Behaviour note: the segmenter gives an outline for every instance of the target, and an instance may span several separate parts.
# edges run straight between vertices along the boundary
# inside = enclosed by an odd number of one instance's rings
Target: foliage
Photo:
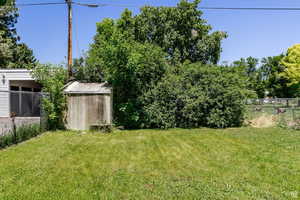
[[[145,121],[145,127],[152,128],[165,128],[180,127],[184,128],[199,127],[203,126],[208,127],[220,128],[240,126],[243,122],[244,116],[244,105],[246,98],[250,93],[246,88],[245,81],[239,77],[237,73],[230,72],[225,68],[210,66],[206,66],[199,64],[191,64],[189,65],[184,65],[172,72],[171,72],[149,91],[143,96],[143,101],[147,118]]]
[[[178,60],[182,62],[188,60],[192,62],[212,63],[216,64],[220,58],[221,48],[221,43],[222,39],[226,38],[227,34],[219,31],[211,33],[212,27],[206,23],[206,22],[202,17],[202,12],[197,7],[201,0],[196,0],[192,2],[188,2],[187,0],[181,0],[176,7],[156,7],[146,6],[141,9],[139,14],[133,17],[127,10],[128,15],[123,15],[121,29],[129,30],[134,36],[137,41],[143,42],[147,42],[158,45],[165,51],[172,60]]]
[[[281,73],[282,76],[290,81],[290,84],[288,85],[296,87],[298,89],[300,85],[300,44],[297,44],[288,49],[287,54],[281,61],[281,63],[285,68],[284,72]]]
[[[12,54],[11,49],[13,45],[13,43],[11,39],[5,37],[5,32],[0,30],[0,67],[7,66],[7,62],[12,58]]]
[[[118,20],[105,19],[97,24],[97,33],[86,58],[82,58],[75,61],[75,77],[80,80],[84,80],[94,82],[108,81],[114,88],[114,117],[117,124],[130,128],[137,128],[145,125],[144,106],[141,97],[165,75],[165,72],[169,65],[177,65],[186,61],[191,62],[215,63],[219,60],[221,49],[220,45],[222,39],[226,37],[226,33],[220,32],[210,33],[211,28],[202,17],[202,12],[197,9],[199,2],[198,0],[190,3],[185,0],[181,0],[177,7],[172,8],[162,7],[157,8],[148,6],[144,7],[138,15],[133,16],[131,12],[126,9]]]
[[[8,0],[0,0],[0,6],[2,6],[6,5],[7,1]]]
[[[42,92],[43,92],[45,96],[42,103],[43,110],[47,116],[48,124],[48,128],[51,130],[61,129],[64,128],[64,112],[66,108],[66,101],[65,97],[63,93],[63,88],[65,84],[67,79],[67,75],[66,71],[63,67],[59,66],[55,66],[47,64],[45,65],[39,64],[33,69],[32,74],[40,84],[42,84],[43,88]]]
[[[83,57],[75,58],[73,59],[73,63],[72,68],[73,72],[72,72],[75,79],[77,80],[93,82],[99,82],[102,80],[103,80],[102,72],[99,70],[95,70],[97,69],[90,66],[87,66],[86,57],[87,56],[81,56]]]
[[[150,85],[156,83],[164,74],[166,65],[165,54],[159,47],[148,43],[139,43],[131,40],[118,30],[114,21],[109,19],[107,19],[97,25],[97,29],[98,33],[95,37],[95,43],[91,45],[91,47],[87,61],[87,66],[85,70],[88,70],[90,74],[88,78],[97,81],[101,81],[101,75],[114,87],[114,117],[118,125],[122,125],[128,128],[135,128],[139,126],[140,122],[142,108],[137,98],[149,89]],[[98,77],[92,75],[98,73]],[[99,72],[94,74],[92,71]]]
[[[282,74],[286,71],[286,68],[281,62],[284,57],[284,54],[281,54],[277,56],[263,58],[261,61],[259,59],[251,57],[246,58],[241,58],[240,60],[233,62],[233,64],[229,66],[234,72],[238,73],[243,76],[247,79],[247,88],[256,92],[257,96],[260,98],[264,98],[266,95],[271,97],[284,98],[291,98],[299,96],[299,91],[297,85],[292,85],[290,80]]]
[[[240,60],[233,62],[232,68],[236,68],[236,72],[247,79],[247,88],[250,90],[255,91],[258,97],[260,98],[264,98],[266,90],[265,85],[265,80],[263,74],[262,68],[259,67],[259,60],[256,58],[250,57],[246,58],[247,59],[241,58]]]
[[[15,0],[8,0],[7,4],[10,6],[5,6],[1,7],[0,12],[0,31],[4,32],[5,39],[6,38],[10,38],[14,41],[16,41],[19,39],[17,35],[15,25],[17,22],[18,12],[17,14],[17,9],[15,6]]]
[[[16,8],[13,6],[9,7],[1,7],[0,12],[0,68],[1,68],[7,64],[7,60],[11,59],[12,55],[12,54],[11,50],[15,41],[17,40],[16,35],[16,30],[14,26],[16,22],[17,15]]]
[[[17,128],[16,133],[16,135],[15,135],[11,132],[4,135],[0,136],[0,149],[3,148],[10,146],[14,144],[20,143],[29,139],[37,136],[40,134],[41,134],[40,126],[37,124],[33,124],[35,125],[25,125]]]
[[[36,67],[37,63],[37,61],[33,54],[33,51],[24,43],[19,43],[15,45],[12,51],[12,58],[10,62],[9,61],[7,69],[8,68],[32,68]]]
[[[271,57],[263,58],[261,64],[262,62],[261,69],[262,73],[265,80],[265,85],[266,89],[269,93],[269,96],[273,97],[282,98],[289,98],[298,97],[299,93],[295,87],[291,86],[290,87],[290,82],[288,79],[281,75],[285,70],[286,68],[281,63],[282,58],[283,60],[284,54],[279,55]]]
[[[1,7],[0,12],[0,68],[23,68],[32,67],[36,65],[36,59],[34,58],[32,50],[28,48],[26,44],[17,42],[20,40],[16,32],[15,24],[17,23],[17,19],[18,15],[17,10],[15,7],[15,0],[11,0],[6,3],[11,6],[5,6]]]

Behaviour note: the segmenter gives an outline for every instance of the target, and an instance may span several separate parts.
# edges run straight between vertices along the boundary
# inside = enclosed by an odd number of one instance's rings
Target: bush
[[[39,64],[33,69],[32,74],[36,79],[43,87],[42,92],[46,93],[45,94],[42,100],[42,108],[45,113],[47,121],[47,129],[49,130],[64,129],[64,113],[66,109],[66,99],[63,93],[63,88],[67,81],[67,74],[66,70],[62,66],[44,65]]]
[[[171,70],[163,79],[143,96],[141,101],[143,102],[145,115],[144,127],[149,128],[168,128],[179,127],[183,128],[202,127],[221,128],[241,126],[244,120],[245,106],[245,101],[249,93],[246,89],[246,82],[235,73],[230,72],[226,68],[211,66],[206,66],[199,64],[191,64],[189,65],[184,65],[176,69]]]
[[[142,115],[142,108],[138,98],[149,90],[150,86],[160,80],[164,75],[167,62],[165,58],[166,54],[162,49],[155,45],[148,43],[139,43],[128,38],[126,34],[121,32],[114,27],[115,21],[107,19],[98,24],[98,33],[95,37],[95,43],[90,46],[92,47],[88,53],[89,57],[87,59],[85,70],[77,70],[77,78],[86,78],[88,82],[97,81],[106,81],[113,86],[114,93],[114,110],[114,117],[115,123],[119,126],[123,126],[127,128],[139,128],[141,123]],[[98,71],[98,78],[101,78],[102,74],[105,80],[97,80],[96,75]]]
[[[37,136],[40,134],[41,134],[40,126],[37,124],[33,124],[35,125],[28,125],[19,127],[16,131],[16,135],[12,132],[10,132],[2,136],[0,136],[0,149],[3,148],[25,141],[29,139]]]

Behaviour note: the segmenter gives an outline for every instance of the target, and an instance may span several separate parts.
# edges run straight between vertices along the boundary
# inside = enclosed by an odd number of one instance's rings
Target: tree
[[[0,68],[1,68],[6,65],[7,65],[8,61],[12,58],[12,54],[11,50],[16,40],[16,31],[14,27],[16,20],[17,16],[16,9],[13,5],[12,7],[2,6],[0,10]]]
[[[10,63],[8,64],[8,68],[32,68],[36,67],[37,63],[37,61],[33,54],[33,51],[24,43],[17,43],[12,50],[12,58]]]
[[[181,0],[176,7],[156,7],[146,6],[141,9],[140,14],[133,17],[131,12],[127,10],[123,13],[122,17],[118,24],[119,29],[129,32],[130,35],[133,35],[135,40],[141,42],[146,42],[160,46],[168,55],[173,61],[178,61],[183,62],[187,60],[191,62],[214,63],[215,64],[219,61],[221,50],[221,43],[222,39],[227,38],[227,33],[218,31],[211,33],[212,27],[206,23],[206,22],[202,17],[202,12],[197,9],[200,0],[196,0],[190,3],[186,0]]]
[[[284,56],[284,54],[279,54],[281,55],[271,57],[263,58],[261,64],[262,62],[261,68],[266,85],[266,89],[269,93],[269,96],[281,98],[288,98],[297,97],[297,93],[299,93],[293,87],[289,86],[290,82],[288,79],[281,75],[285,70],[285,66],[284,66],[280,63]]]
[[[127,33],[123,33],[117,28],[116,24],[117,23],[110,19],[106,19],[97,24],[97,34],[95,37],[95,42],[91,45],[91,49],[88,53],[87,62],[85,72],[89,72],[90,76],[82,75],[95,81],[107,81],[114,87],[114,117],[118,125],[122,125],[128,128],[136,128],[141,125],[143,109],[139,101],[139,97],[149,88],[151,84],[159,80],[164,74],[166,62],[165,59],[165,53],[157,46],[147,43],[140,43],[133,40],[126,36]]]
[[[14,0],[11,0],[6,3],[10,6],[5,6],[1,7],[0,12],[0,68],[22,68],[33,67],[36,63],[36,59],[34,58],[32,50],[29,49],[26,44],[17,42],[20,40],[16,32],[15,24],[17,23],[17,19],[18,15]]]
[[[43,87],[42,91],[45,96],[42,100],[42,104],[43,110],[47,116],[48,130],[64,129],[64,112],[66,109],[66,99],[63,93],[63,87],[65,86],[67,79],[67,71],[61,66],[56,66],[48,64],[44,65],[40,64],[36,64],[38,65],[32,70],[32,75]]]
[[[200,1],[196,0],[190,3],[186,0],[181,0],[177,7],[172,8],[162,7],[157,8],[148,6],[142,8],[140,14],[133,16],[129,10],[125,10],[120,18],[116,20],[110,19],[105,19],[97,24],[97,32],[88,52],[85,60],[78,60],[75,62],[76,70],[75,76],[80,80],[95,82],[107,81],[114,87],[114,117],[118,125],[122,125],[128,128],[135,128],[142,127],[145,120],[145,113],[144,106],[141,99],[143,95],[161,80],[165,75],[166,70],[171,66],[175,69],[182,63],[188,62],[217,63],[219,59],[221,51],[221,40],[227,36],[224,32],[217,32],[211,33],[211,26],[206,23],[202,18],[202,12],[196,9]]]
[[[0,6],[2,6],[6,5],[7,1],[8,0],[0,0]]]
[[[284,56],[280,63],[285,67],[284,73],[283,71],[281,74],[282,76],[290,81],[289,86],[293,86],[294,87],[299,88],[300,78],[300,44],[297,44],[288,49],[286,56]]]
[[[264,98],[266,89],[265,86],[265,81],[263,75],[262,69],[259,66],[259,60],[256,58],[250,57],[246,58],[247,59],[242,58],[239,60],[234,62],[232,67],[236,68],[238,73],[240,73],[241,76],[245,76],[247,79],[247,88],[256,92],[257,96],[260,98]]]
[[[17,9],[15,6],[15,1],[13,0],[9,0],[6,4],[10,6],[5,6],[1,7],[0,12],[0,29],[4,34],[4,38],[10,38],[17,42],[18,38],[16,31],[15,25],[17,22],[18,12],[17,14]]]
[[[12,40],[6,37],[4,31],[1,31],[0,29],[0,68],[4,68],[3,67],[8,65],[8,61],[12,58],[12,51],[11,51],[13,44]]]
[[[183,65],[165,76],[165,77],[144,94],[143,101],[145,108],[145,114],[147,118],[145,121],[145,127],[150,128],[170,128],[179,127],[184,128],[207,127],[222,128],[239,126],[243,123],[244,117],[245,102],[250,93],[246,88],[245,80],[237,73],[233,73],[223,67],[210,66],[206,66],[196,62],[195,64]]]

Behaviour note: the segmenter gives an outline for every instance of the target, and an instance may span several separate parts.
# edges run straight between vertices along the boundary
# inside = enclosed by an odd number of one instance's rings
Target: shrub
[[[75,77],[80,80],[95,82],[107,81],[113,86],[114,92],[114,119],[116,125],[128,128],[140,128],[144,123],[144,108],[140,98],[165,75],[166,66],[170,64],[174,65],[188,60],[192,62],[200,61],[204,63],[217,63],[219,59],[221,50],[221,42],[228,34],[219,31],[211,33],[211,27],[202,18],[202,14],[197,8],[200,1],[196,0],[192,2],[185,0],[181,0],[176,7],[171,8],[163,7],[156,8],[149,6],[142,8],[140,14],[134,16],[129,10],[125,10],[119,19],[105,19],[97,24],[97,32],[85,58],[75,60]]]
[[[102,72],[97,74],[99,79],[103,74],[105,80],[113,86],[114,93],[114,119],[116,124],[128,128],[136,128],[140,127],[141,121],[141,112],[143,108],[138,100],[140,96],[144,94],[150,87],[150,86],[158,81],[163,77],[167,63],[165,58],[166,54],[158,46],[148,43],[139,43],[127,38],[125,34],[115,29],[113,25],[114,21],[107,19],[98,24],[98,33],[95,38],[95,43],[91,45],[92,48],[90,49],[85,70],[78,70],[79,75],[77,77],[82,77],[87,78],[87,81],[102,81],[96,79],[94,75],[101,71]]]
[[[165,128],[182,127],[180,128],[205,127],[220,128],[241,126],[244,120],[245,106],[245,100],[250,93],[246,88],[246,82],[236,74],[231,72],[225,68],[212,66],[206,66],[199,64],[189,64],[170,71],[163,79],[143,96],[141,101],[144,103],[145,119],[144,127],[151,128]]]
[[[66,71],[63,67],[59,66],[55,66],[47,64],[48,65],[43,65],[39,64],[36,68],[33,69],[32,74],[43,87],[42,91],[45,93],[44,97],[42,100],[42,108],[45,113],[47,121],[47,129],[51,130],[62,129],[64,128],[64,113],[66,109],[66,99],[63,93],[63,88],[67,80],[67,75]]]
[[[35,137],[42,133],[41,132],[40,126],[37,124],[33,124],[35,125],[28,125],[22,126],[18,128],[17,127],[16,134],[15,134],[12,132],[10,132],[4,135],[0,136],[0,149],[3,148],[22,142],[34,137]]]

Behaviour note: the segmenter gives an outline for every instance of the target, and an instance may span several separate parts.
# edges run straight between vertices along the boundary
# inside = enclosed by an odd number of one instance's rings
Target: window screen
[[[38,117],[40,116],[40,112],[41,94],[38,92],[32,92],[33,90],[32,88],[28,88],[22,87],[22,91],[18,91],[17,87],[11,87],[10,96],[10,110],[16,114],[16,116],[23,117]]]

